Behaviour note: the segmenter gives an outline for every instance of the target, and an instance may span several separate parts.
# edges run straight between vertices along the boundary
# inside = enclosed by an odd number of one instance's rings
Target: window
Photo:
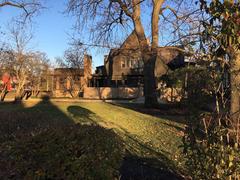
[[[138,61],[138,66],[139,68],[143,68],[144,64],[142,60],[140,58]]]
[[[130,68],[132,64],[131,60],[129,59],[128,58],[127,63],[128,67]]]
[[[121,68],[125,68],[126,67],[125,60],[122,60],[121,63]]]
[[[133,64],[132,62],[133,66],[133,68],[138,68],[138,61],[137,60],[133,60]]]
[[[59,86],[60,90],[66,89],[65,88],[65,81],[66,77],[63,77],[63,76],[59,78],[59,84],[60,88]]]

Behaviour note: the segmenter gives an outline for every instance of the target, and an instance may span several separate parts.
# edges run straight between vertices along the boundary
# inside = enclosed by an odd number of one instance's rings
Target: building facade
[[[83,96],[84,88],[84,87],[89,86],[89,83],[92,77],[92,57],[88,55],[84,55],[84,64],[82,69],[74,68],[58,68],[54,69],[53,75],[53,86],[52,93],[53,91],[53,96],[58,97],[79,97]]]
[[[111,49],[108,55],[104,56],[104,65],[96,67],[95,73],[92,73],[92,57],[88,55],[84,56],[83,68],[57,68],[41,77],[41,82],[36,89],[36,92],[41,93],[46,93],[53,97],[85,97],[90,98],[99,96],[100,97],[113,98],[130,97],[132,98],[143,94],[143,71],[144,65],[139,48],[139,45],[137,37],[134,31],[133,31],[119,48]],[[158,50],[155,66],[155,77],[161,77],[166,69],[162,67],[164,66],[168,69],[174,69],[184,65],[184,56],[172,47],[159,47]]]
[[[133,87],[140,87],[143,83],[143,69],[144,65],[143,61],[141,57],[141,53],[139,49],[139,45],[137,37],[134,31],[131,34],[118,49],[111,49],[109,55],[104,57],[104,65],[96,68],[96,72],[92,77],[91,86],[96,87],[120,87],[124,86]],[[184,56],[178,51],[176,51],[174,47],[159,47],[156,61],[155,66],[155,76],[159,77],[166,73],[164,66],[172,70],[182,66],[184,66]]]

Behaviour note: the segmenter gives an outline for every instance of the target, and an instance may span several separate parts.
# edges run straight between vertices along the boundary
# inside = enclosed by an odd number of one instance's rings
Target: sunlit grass
[[[181,123],[177,122],[179,117],[175,116],[170,117],[156,117],[149,115],[144,114],[133,110],[110,104],[106,103],[61,103],[57,102],[59,103],[54,103],[58,108],[72,118],[76,122],[80,122],[85,123],[89,122],[93,123],[94,122],[106,128],[112,129],[123,138],[130,152],[143,156],[148,157],[157,157],[161,159],[164,155],[167,159],[174,161],[173,162],[177,165],[181,166],[182,160],[182,149],[179,147],[182,143],[183,130],[185,125]],[[91,113],[84,117],[84,112],[80,108],[88,109]],[[70,112],[68,110],[72,108],[76,111]],[[79,114],[76,112],[77,110]]]
[[[26,115],[32,117],[32,118],[45,119],[47,123],[53,124],[55,126],[71,120],[72,122],[84,124],[97,124],[105,128],[114,130],[123,140],[128,152],[137,156],[149,158],[155,158],[162,162],[167,166],[172,167],[181,167],[183,160],[180,145],[182,144],[181,139],[183,135],[184,124],[177,121],[179,117],[175,116],[167,117],[164,116],[158,117],[141,113],[130,109],[119,106],[106,103],[80,103],[58,102],[45,103],[33,102],[25,102],[22,104],[0,104],[0,113],[2,112],[14,114],[15,113],[22,116]]]

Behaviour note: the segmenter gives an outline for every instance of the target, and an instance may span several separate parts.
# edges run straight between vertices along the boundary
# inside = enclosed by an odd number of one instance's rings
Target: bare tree
[[[85,72],[87,70],[85,69],[84,68],[84,58],[86,58],[86,56],[87,48],[76,40],[77,39],[72,39],[69,45],[68,49],[65,50],[63,57],[59,57],[55,59],[58,65],[62,68],[67,68],[65,72],[67,72],[61,77],[64,79],[62,83],[62,86],[65,93],[69,93],[72,97],[76,97],[77,94],[78,96],[80,92],[83,92],[83,89],[86,82],[82,82],[80,77],[79,77],[82,72],[83,74],[83,68]]]
[[[36,52],[32,52],[28,54],[29,58],[28,57],[28,61],[31,66],[30,75],[27,79],[27,88],[29,89],[29,93],[26,95],[28,96],[32,95],[36,97],[39,94],[41,85],[42,85],[42,81],[47,81],[48,84],[48,77],[50,73],[50,65],[49,60],[47,56],[44,52],[40,52],[38,51]]]
[[[84,55],[87,51],[87,48],[78,42],[78,41],[74,39],[69,43],[69,47],[64,51],[64,53],[63,57],[60,57],[56,58],[57,63],[60,67],[71,68],[76,68],[80,69],[83,68],[84,64]]]
[[[13,58],[13,54],[11,50],[7,49],[7,47],[3,47],[0,52],[0,58],[1,78],[1,87],[0,85],[1,91],[1,101],[5,101],[4,100],[7,94],[11,88],[12,79],[11,78],[11,74],[8,67],[10,67],[9,64],[10,60]]]
[[[39,0],[34,0],[4,0],[0,0],[0,9],[8,6],[16,8],[21,9],[23,10],[23,14],[22,12],[21,17],[23,18],[23,22],[24,22],[28,19],[31,19],[32,16],[40,12],[40,11],[43,7]]]
[[[4,76],[6,80],[6,78],[9,77],[9,81],[4,80],[6,82],[2,84],[1,99],[3,102],[5,97],[8,92],[8,88],[9,84],[13,82],[13,79],[15,79],[14,82],[16,88],[16,92],[15,99],[17,101],[22,99],[25,95],[29,97],[32,95],[36,95],[40,92],[39,88],[41,84],[42,79],[44,79],[47,75],[49,71],[49,61],[45,53],[39,52],[30,52],[22,54],[19,54],[19,53],[12,50],[10,51],[6,51],[1,53],[0,65],[3,73],[7,75]]]
[[[38,52],[32,52],[28,49],[28,45],[31,40],[33,36],[31,32],[28,31],[26,26],[18,23],[12,25],[9,29],[10,39],[9,46],[9,50],[4,51],[4,55],[1,56],[1,69],[3,69],[16,79],[15,83],[16,85],[16,92],[15,99],[16,101],[21,100],[24,96],[27,89],[30,93],[39,82],[39,79],[42,75],[44,71],[47,71],[48,67],[48,60],[45,54]]]
[[[27,32],[26,31],[23,27],[17,24],[18,25],[10,27],[10,34],[13,41],[12,42],[14,43],[13,48],[15,54],[13,59],[12,60],[13,66],[14,68],[12,69],[14,74],[15,75],[18,82],[16,92],[15,100],[19,100],[22,99],[22,96],[24,92],[24,85],[25,85],[27,81],[27,77],[29,76],[29,72],[31,68],[31,66],[28,62],[29,57],[26,54],[26,49],[28,44],[32,38],[32,34]]]
[[[78,30],[85,30],[84,27],[90,27],[91,39],[96,43],[100,43],[104,46],[108,45],[109,41],[113,41],[117,38],[122,38],[122,33],[134,30],[137,36],[139,44],[139,48],[144,64],[144,83],[145,105],[150,107],[157,105],[157,98],[155,78],[154,74],[155,62],[158,54],[159,40],[159,29],[160,15],[167,20],[173,25],[169,16],[174,14],[175,20],[178,19],[178,24],[175,24],[175,32],[178,32],[178,35],[181,35],[180,30],[186,31],[183,24],[190,17],[192,13],[198,11],[192,11],[188,13],[180,13],[180,8],[186,4],[192,4],[192,2],[183,0],[179,1],[174,0],[170,1],[164,0],[154,0],[150,1],[144,0],[69,0],[67,11],[77,17],[78,26]],[[149,25],[151,28],[150,35],[152,39],[150,44],[148,43],[147,36]],[[181,48],[173,47],[177,51],[183,51]],[[166,70],[166,66],[162,62],[164,73]],[[160,24],[160,28],[166,25]],[[169,36],[170,32],[166,32]],[[149,24],[145,22],[152,22]],[[144,20],[142,17],[145,15]]]

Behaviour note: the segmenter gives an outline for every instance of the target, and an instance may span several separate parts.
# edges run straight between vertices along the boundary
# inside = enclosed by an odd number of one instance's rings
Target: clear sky
[[[72,27],[75,22],[74,18],[63,13],[66,7],[66,0],[45,0],[46,3],[43,5],[47,7],[38,16],[33,19],[34,24],[33,25],[34,38],[31,42],[31,49],[37,50],[45,52],[51,60],[54,63],[54,58],[58,56],[62,56],[64,51],[68,46],[69,38],[72,31]],[[0,31],[4,32],[7,31],[6,28],[12,17],[16,16],[19,12],[19,10],[15,8],[11,7],[4,7],[4,9],[0,9]],[[103,58],[104,54],[100,52],[92,50],[91,54],[93,57],[93,66],[103,65]],[[2,36],[0,39],[4,37]]]
[[[75,23],[75,19],[73,17],[63,13],[66,7],[67,0],[40,0],[46,8],[36,17],[34,17],[33,22],[34,39],[31,43],[31,48],[35,50],[41,51],[46,53],[53,63],[56,56],[57,57],[62,56],[64,52],[67,48],[70,37],[69,35],[73,32],[72,28]],[[0,9],[0,41],[4,38],[1,32],[6,31],[6,25],[10,22],[11,18],[16,16],[20,12],[19,9],[12,7],[5,7]],[[175,37],[171,37],[171,28],[165,24],[160,26],[163,31],[160,31],[160,45],[163,45],[170,41],[170,39]],[[93,66],[95,67],[103,64],[103,60],[104,54],[107,54],[109,52],[101,52],[96,50],[96,48],[91,48],[90,54],[92,55],[93,59]],[[148,8],[143,9],[146,16],[141,17],[143,18],[147,33],[149,36],[150,28],[150,19],[146,17],[151,17],[149,12],[147,10]],[[167,13],[165,17],[168,17]],[[81,39],[85,39],[82,36]]]

